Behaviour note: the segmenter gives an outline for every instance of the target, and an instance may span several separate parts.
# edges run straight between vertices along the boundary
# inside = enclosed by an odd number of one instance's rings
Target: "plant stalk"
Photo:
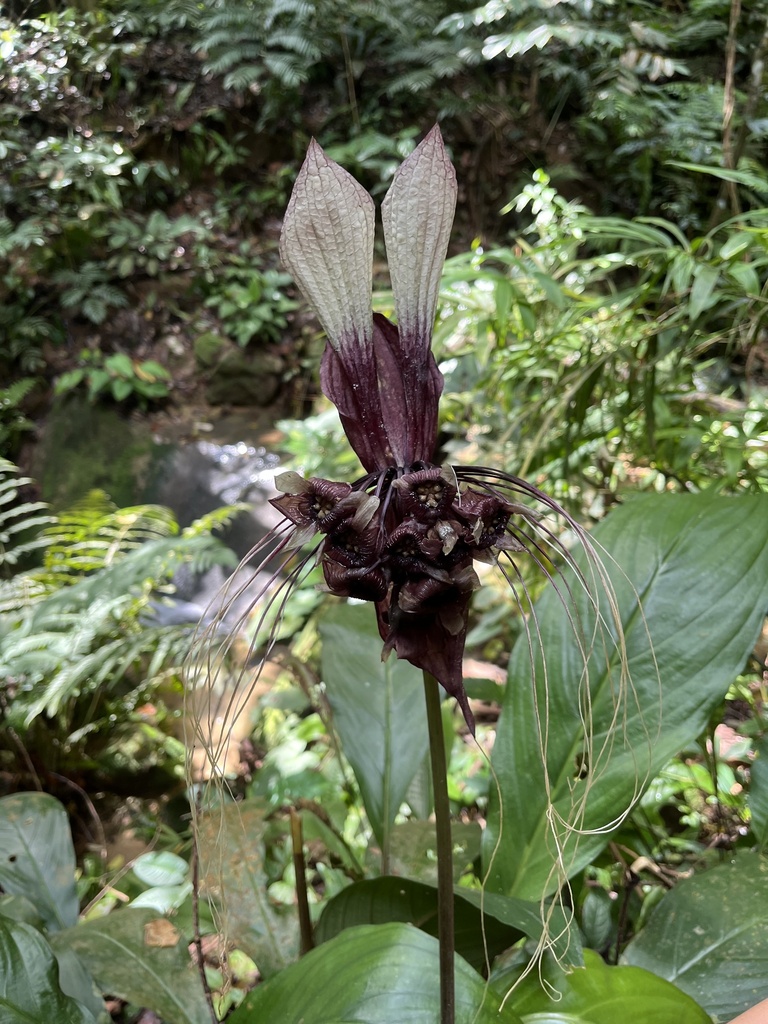
[[[297,903],[300,931],[300,955],[304,955],[314,947],[314,941],[307,892],[307,884],[303,845],[303,832],[301,819],[295,808],[290,807],[290,817],[292,848],[296,887]]]
[[[450,809],[447,786],[447,768],[439,686],[437,680],[425,670],[424,679],[435,812],[437,864],[438,918],[441,1019],[441,1024],[455,1024],[454,941],[454,907],[451,830],[450,825]]]

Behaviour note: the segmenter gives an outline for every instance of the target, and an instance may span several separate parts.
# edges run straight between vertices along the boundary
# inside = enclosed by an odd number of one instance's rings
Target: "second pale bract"
[[[364,189],[312,141],[295,185],[285,218],[280,245],[281,257],[326,330],[327,342],[321,365],[321,389],[339,410],[344,430],[367,474],[351,485],[287,473],[276,478],[283,495],[272,502],[295,527],[298,542],[320,534],[319,556],[327,586],[332,594],[374,602],[385,655],[391,651],[431,674],[458,700],[470,728],[475,730],[462,679],[462,663],[471,594],[480,584],[472,561],[497,562],[499,553],[538,547],[526,530],[538,518],[528,507],[510,502],[510,495],[526,494],[550,504],[544,495],[517,478],[469,467],[442,467],[434,464],[438,427],[438,403],[444,382],[430,348],[440,281],[456,205],[456,176],[436,126],[398,169],[381,209],[398,326],[371,309],[375,203]]]

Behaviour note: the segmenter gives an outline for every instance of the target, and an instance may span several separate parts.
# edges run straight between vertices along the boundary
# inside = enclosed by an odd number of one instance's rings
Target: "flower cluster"
[[[327,344],[321,361],[320,382],[324,393],[336,406],[349,441],[366,473],[352,485],[286,473],[276,479],[282,495],[271,502],[284,515],[279,550],[285,553],[286,587],[289,591],[314,556],[318,556],[329,592],[374,602],[385,656],[391,652],[432,674],[459,703],[471,730],[475,728],[462,681],[462,661],[472,592],[480,585],[473,562],[508,560],[501,568],[514,587],[518,573],[510,553],[525,549],[547,573],[546,547],[558,544],[522,497],[559,512],[557,505],[527,482],[495,470],[437,465],[438,404],[444,381],[430,349],[438,292],[456,205],[458,183],[437,126],[398,168],[381,209],[397,324],[371,309],[375,206],[369,194],[313,140],[296,181],[283,224],[280,255],[325,329]],[[289,553],[313,538],[315,547],[292,567]]]
[[[470,726],[471,716],[461,681],[461,665],[470,596],[480,583],[472,561],[495,562],[498,551],[524,548],[511,532],[510,521],[515,513],[530,516],[530,509],[514,504],[490,488],[483,490],[460,485],[454,469],[418,464],[407,469],[390,469],[372,480],[366,477],[357,487],[321,479],[305,479],[294,473],[284,473],[275,480],[284,495],[271,501],[297,528],[296,540],[304,541],[317,532],[325,536],[318,552],[328,590],[335,595],[375,602],[385,655],[391,651],[434,674],[458,701]]]
[[[556,507],[534,487],[510,475],[467,467],[440,467],[435,462],[442,377],[430,348],[440,280],[456,205],[457,179],[436,126],[398,170],[381,208],[397,324],[370,309],[375,207],[369,194],[312,140],[296,182],[284,221],[280,249],[282,258],[320,319],[328,337],[319,375],[324,393],[337,406],[344,429],[367,474],[353,485],[283,473],[276,481],[283,494],[272,501],[294,533],[291,543],[297,546],[318,535],[317,552],[330,593],[374,602],[385,656],[392,651],[431,674],[458,700],[470,728],[475,728],[462,681],[462,661],[471,595],[480,583],[472,563],[498,560],[499,555],[527,549],[539,561],[540,544],[530,528],[539,518],[528,506],[514,502],[522,494]]]

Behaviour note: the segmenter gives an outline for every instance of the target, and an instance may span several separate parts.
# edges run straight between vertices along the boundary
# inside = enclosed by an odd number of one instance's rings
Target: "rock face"
[[[275,401],[279,393],[285,368],[283,360],[277,355],[269,352],[240,348],[224,338],[203,334],[196,343],[195,352],[199,365],[208,371],[209,378],[205,396],[211,405],[230,405],[264,407]]]

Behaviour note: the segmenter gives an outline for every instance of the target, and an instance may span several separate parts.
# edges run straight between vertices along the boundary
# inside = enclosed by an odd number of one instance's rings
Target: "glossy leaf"
[[[326,905],[316,928],[315,937],[318,944],[326,942],[350,927],[366,924],[379,924],[397,921],[411,923],[433,937],[437,935],[437,893],[434,887],[408,879],[389,876],[357,883],[344,889]],[[484,971],[489,962],[524,936],[539,938],[543,930],[540,906],[498,895],[456,887],[454,895],[455,919],[455,951],[479,971]],[[564,958],[570,956],[569,962],[581,962],[581,950],[577,935],[573,931],[570,951],[566,940],[567,926],[562,912],[557,910],[548,930],[564,937],[556,943],[557,952]]]
[[[108,1013],[103,999],[94,980],[77,954],[70,948],[58,948],[53,950],[58,964],[58,974],[61,990],[68,996],[80,1003],[89,1011],[99,1024],[110,1024],[111,1018]]]
[[[389,923],[395,921],[413,924],[429,935],[437,936],[437,891],[430,886],[407,879],[389,876],[360,882],[344,889],[326,905],[315,931],[316,943],[321,944],[341,933],[345,929],[356,925]],[[455,915],[455,951],[478,971],[484,970],[487,962],[512,945],[523,936],[523,932],[488,915],[481,915],[480,909],[462,898],[457,890],[454,901]]]
[[[262,802],[254,799],[213,812],[203,820],[198,840],[203,888],[215,901],[223,918],[223,929],[229,941],[245,952],[257,963],[262,977],[267,977],[282,969],[297,957],[299,944],[297,915],[289,908],[277,908],[267,896],[267,879],[264,867],[264,835],[267,810]]]
[[[758,844],[764,849],[768,846],[768,734],[764,734],[755,744],[756,756],[750,768],[750,782],[748,798],[751,817],[751,831]]]
[[[317,948],[279,975],[252,991],[229,1019],[228,1024],[263,1024],[269,1020],[283,1024],[338,1024],[343,1021],[369,1024],[440,1024],[438,944],[434,938],[406,924],[388,924],[348,929],[331,941]],[[519,1018],[509,1006],[500,1012],[498,998],[478,974],[461,959],[456,958],[456,1024],[520,1024]]]
[[[75,885],[75,856],[67,814],[62,804],[50,795],[36,792],[14,794],[0,799],[0,885],[6,893],[24,896],[33,904],[48,930],[55,931],[69,927],[77,921],[79,906]]]
[[[382,644],[371,607],[346,605],[332,607],[321,621],[322,653],[322,674],[343,750],[355,773],[371,825],[380,844],[386,841],[409,785],[429,748],[422,674],[406,662],[392,656],[384,663],[381,659]]]
[[[702,494],[693,496],[649,496],[634,500],[610,514],[593,534],[631,580],[636,592],[615,568],[611,573],[624,632],[632,684],[625,710],[616,719],[614,702],[618,675],[614,660],[607,671],[605,651],[597,646],[590,661],[589,696],[593,751],[604,751],[600,762],[591,764],[594,774],[579,826],[600,832],[577,837],[562,830],[559,837],[565,847],[561,865],[569,876],[588,863],[609,839],[611,825],[667,760],[701,734],[710,713],[741,668],[757,636],[768,599],[768,495],[731,498]],[[531,663],[525,637],[513,648],[507,686],[493,754],[502,800],[501,810],[493,790],[484,850],[487,860],[498,842],[490,883],[498,891],[534,900],[557,887],[548,802],[543,782],[536,710],[547,708],[547,765],[553,804],[564,820],[573,821],[583,797],[582,759],[585,745],[582,641],[575,636],[557,593],[550,587],[535,608],[546,658],[546,675],[540,650],[534,648],[535,694],[531,683]],[[571,579],[571,585],[585,637],[590,635],[590,606]]]
[[[82,1004],[63,992],[59,982],[59,967],[50,946],[42,935],[28,924],[0,917],[0,1020],[5,1024],[29,1024],[40,1021],[62,1024],[96,1024],[96,1017]]]
[[[189,870],[187,863],[179,856],[168,851],[151,851],[136,858],[132,865],[133,872],[141,881],[151,886],[176,886],[181,884],[186,880]]]
[[[628,945],[623,958],[626,963],[643,967],[671,981],[694,998],[720,1022],[727,1021],[768,996],[768,858],[747,853],[735,857],[727,863],[682,881],[659,902],[641,933]]]
[[[185,939],[178,933],[169,919],[160,917],[154,911],[128,908],[85,922],[54,937],[54,949],[73,949],[104,993],[124,999],[138,1006],[152,1010],[170,1024],[210,1024],[210,1017],[199,974],[189,953]]]
[[[565,971],[550,957],[545,958],[541,979],[536,971],[530,972],[514,989],[510,999],[526,1024],[541,1024],[552,1021],[586,1024],[614,1024],[618,1021],[642,1020],[642,1024],[711,1024],[708,1014],[690,997],[670,983],[641,968],[607,966],[593,950],[585,950],[585,966]]]

